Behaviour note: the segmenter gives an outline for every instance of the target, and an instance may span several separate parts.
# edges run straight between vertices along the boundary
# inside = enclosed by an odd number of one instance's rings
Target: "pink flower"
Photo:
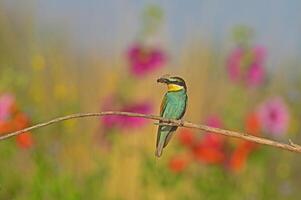
[[[246,79],[247,85],[252,86],[256,86],[260,85],[263,81],[264,75],[264,69],[261,64],[253,63],[255,64],[251,65],[248,71]]]
[[[115,96],[117,95],[111,95],[104,99],[103,104],[101,108],[102,111],[115,110],[121,110],[121,106],[117,97]],[[111,115],[106,115],[108,116],[103,116],[101,119],[101,121],[105,128],[111,128],[115,126],[118,122],[119,120],[119,116]]]
[[[8,94],[4,94],[0,96],[0,120],[7,120],[11,114],[12,109],[15,103],[15,97],[14,99],[13,95],[6,93]]]
[[[259,107],[258,111],[260,120],[262,125],[262,128],[268,133],[275,135],[279,135],[283,134],[287,131],[289,123],[289,119],[290,119],[288,108],[284,101],[279,97],[264,101]]]
[[[136,44],[128,50],[128,55],[130,66],[130,72],[134,75],[138,77],[140,77],[160,68],[164,65],[166,61],[166,57],[162,50],[158,48],[153,48],[145,47],[140,44]]]
[[[124,106],[123,111],[130,112],[145,114],[150,114],[152,110],[152,107],[150,103],[148,102],[142,102],[138,103],[135,103],[127,105]],[[145,119],[141,118],[129,117],[121,116],[122,122],[124,128],[137,128],[142,126],[145,125],[147,121]]]
[[[217,115],[213,115],[209,116],[206,120],[206,124],[209,126],[213,126],[212,127],[218,128],[223,126],[221,118]]]
[[[264,64],[265,59],[266,55],[265,50],[263,47],[257,46],[250,49],[238,48],[234,49],[230,55],[227,61],[227,66],[228,74],[231,80],[235,82],[240,81],[242,81],[247,85],[251,87],[257,86],[263,83],[265,75]]]
[[[152,110],[152,107],[150,102],[143,102],[127,103],[123,103],[114,96],[110,96],[107,100],[106,99],[103,107],[103,110],[116,110],[128,112],[132,112],[144,114],[150,114]],[[147,121],[145,119],[132,117],[120,116],[110,115],[112,116],[104,116],[101,120],[105,128],[115,128],[113,127],[121,128],[125,129],[136,128],[140,127],[146,124]]]

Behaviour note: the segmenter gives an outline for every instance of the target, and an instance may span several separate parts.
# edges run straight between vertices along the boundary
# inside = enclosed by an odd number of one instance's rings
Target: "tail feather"
[[[155,154],[157,157],[161,157],[163,150],[164,146],[164,142],[159,142],[157,146]]]

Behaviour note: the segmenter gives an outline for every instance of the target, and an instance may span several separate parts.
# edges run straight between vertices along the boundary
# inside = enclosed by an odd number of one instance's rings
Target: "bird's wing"
[[[165,95],[161,103],[160,110],[160,116],[163,117],[163,114],[166,108],[167,102],[167,96]]]
[[[175,102],[169,102],[165,100],[164,107],[164,109],[161,115],[165,118],[175,119],[179,119],[182,115],[183,110],[184,111],[182,107],[183,106],[181,103]],[[178,126],[166,126],[162,125],[164,126],[159,126],[157,137],[157,147],[160,139],[162,139],[160,140],[164,139],[164,147],[166,146],[172,137],[174,131],[176,131],[177,127]],[[164,134],[162,138],[161,137],[162,134]]]
[[[160,116],[163,117],[167,104],[167,97],[165,94],[161,103],[160,110]],[[160,139],[162,126],[159,126],[158,128],[157,139],[156,145],[157,147]]]
[[[186,108],[186,103],[187,97],[186,100],[184,102],[180,101],[175,101],[177,102],[170,103],[167,105],[166,106],[165,110],[163,114],[163,117],[168,118],[174,119],[178,119],[182,118],[185,112]],[[166,137],[164,145],[164,147],[168,144],[178,127],[176,126],[166,126],[166,131],[170,131],[169,132]]]
[[[163,99],[161,106],[161,111],[160,113],[161,117],[172,119],[178,119],[182,118],[185,112],[186,108],[186,98],[185,101],[179,101],[176,99],[165,96]],[[174,134],[174,133],[178,127],[176,126],[174,126],[162,125],[158,127],[156,148],[157,146],[156,154],[159,158],[160,157],[162,153],[162,149],[168,144]]]

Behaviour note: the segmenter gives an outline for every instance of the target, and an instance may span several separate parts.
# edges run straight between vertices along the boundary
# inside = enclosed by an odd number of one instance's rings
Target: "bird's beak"
[[[170,81],[166,78],[160,77],[162,78],[157,79],[157,82],[160,83],[166,83],[166,84]]]

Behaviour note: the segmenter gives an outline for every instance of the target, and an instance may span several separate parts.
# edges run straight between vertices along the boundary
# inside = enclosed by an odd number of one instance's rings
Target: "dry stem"
[[[222,135],[241,139],[257,143],[274,147],[293,152],[301,153],[301,146],[296,144],[289,140],[289,144],[283,143],[268,139],[251,135],[250,134],[232,131],[216,128],[211,127],[204,125],[198,124],[194,124],[190,122],[181,120],[177,120],[167,119],[160,117],[152,115],[148,115],[135,113],[126,112],[112,111],[106,111],[108,112],[90,113],[82,113],[74,114],[56,118],[52,120],[42,123],[37,124],[33,126],[20,130],[0,136],[0,140],[4,140],[23,133],[29,131],[46,126],[59,122],[71,119],[89,117],[93,117],[109,115],[118,115],[132,117],[137,117],[160,121],[160,125],[162,124],[175,126],[179,126],[188,128],[192,128],[208,132],[210,132]]]

